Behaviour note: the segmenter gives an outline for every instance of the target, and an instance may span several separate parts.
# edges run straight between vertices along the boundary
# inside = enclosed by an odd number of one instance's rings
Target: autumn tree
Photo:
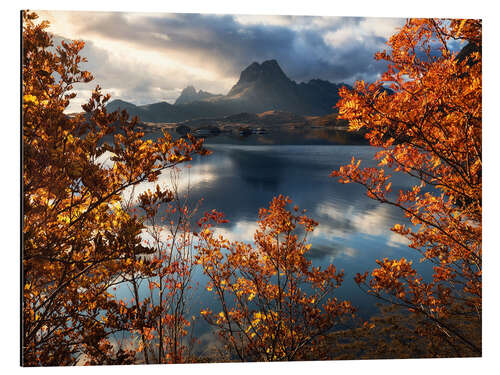
[[[148,190],[140,196],[136,208],[132,203],[136,195],[133,189],[130,194],[130,199],[123,207],[128,211],[140,212],[144,219],[146,242],[151,251],[147,256],[149,261],[146,271],[139,273],[135,270],[126,270],[120,275],[128,284],[131,296],[130,304],[134,306],[138,313],[128,327],[144,363],[174,363],[191,362],[195,360],[192,350],[194,345],[192,312],[190,303],[193,289],[192,274],[196,265],[194,251],[195,237],[191,227],[194,215],[198,212],[199,201],[194,204],[190,201],[189,192],[182,192],[179,184],[182,171],[178,168],[172,168],[170,172],[168,190],[162,193],[158,186],[156,191]],[[171,194],[168,204],[162,204],[163,200],[155,199],[155,195]],[[140,254],[136,256],[138,261],[145,257]]]
[[[402,210],[413,225],[397,224],[391,230],[409,239],[409,246],[420,252],[424,261],[433,264],[434,273],[430,281],[418,274],[412,262],[403,258],[377,260],[378,266],[370,273],[358,274],[355,281],[367,292],[393,304],[399,305],[410,311],[420,323],[415,329],[416,334],[428,338],[429,345],[451,348],[462,355],[481,355],[482,279],[482,168],[481,139],[482,110],[481,49],[482,29],[480,20],[410,19],[388,42],[388,51],[376,53],[376,59],[387,62],[387,70],[376,83],[357,82],[352,90],[344,88],[340,91],[341,99],[338,104],[340,116],[348,121],[352,130],[364,129],[371,145],[381,148],[374,157],[379,160],[378,167],[364,169],[357,160],[331,173],[343,183],[357,183],[364,186],[369,197]],[[406,174],[419,182],[406,191],[391,192],[391,175],[388,171]],[[392,94],[383,88],[391,88]]]
[[[155,141],[143,139],[143,133],[136,131],[137,118],[130,120],[125,112],[107,113],[105,106],[109,98],[97,86],[88,103],[83,106],[85,113],[71,116],[64,112],[75,95],[72,91],[74,84],[92,81],[92,75],[78,66],[86,60],[79,55],[85,43],[79,41],[65,42],[55,48],[47,31],[48,23],[36,21],[38,15],[23,11],[22,55],[23,226],[22,279],[23,336],[22,341],[23,366],[49,365],[130,363],[134,361],[136,351],[117,346],[109,337],[113,333],[127,328],[140,312],[136,307],[117,300],[110,289],[125,281],[119,276],[125,270],[129,273],[151,272],[154,262],[136,255],[155,251],[141,244],[141,234],[144,229],[144,218],[122,209],[123,190],[144,181],[154,182],[162,171],[190,159],[194,153],[205,154],[201,141],[180,139],[175,140],[166,132]],[[162,188],[146,197],[149,205],[171,202],[174,197]],[[111,155],[111,168],[101,161],[104,155]],[[113,138],[112,145],[105,142],[105,136]]]
[[[229,359],[238,359],[244,361],[264,361],[295,360],[311,358],[319,359],[315,352],[318,342],[328,334],[342,318],[349,317],[355,312],[349,301],[339,301],[331,294],[343,282],[343,272],[338,272],[332,264],[323,270],[312,266],[306,255],[311,245],[307,243],[307,236],[318,224],[304,214],[297,213],[297,206],[292,213],[287,207],[292,201],[280,195],[271,201],[269,208],[260,208],[258,226],[254,236],[254,245],[238,242],[230,242],[210,229],[210,224],[224,222],[223,216],[215,211],[208,213],[200,220],[201,230],[199,234],[201,241],[198,251],[198,259],[209,279],[207,290],[212,291],[220,306],[220,311],[202,310],[202,314],[209,324],[215,327],[230,354]]]

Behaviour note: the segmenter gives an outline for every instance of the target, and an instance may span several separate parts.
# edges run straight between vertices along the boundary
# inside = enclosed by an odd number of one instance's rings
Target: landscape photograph
[[[21,263],[21,367],[186,364],[444,358],[479,358],[483,356],[482,290],[482,20],[474,18],[414,18],[42,10],[21,10]]]

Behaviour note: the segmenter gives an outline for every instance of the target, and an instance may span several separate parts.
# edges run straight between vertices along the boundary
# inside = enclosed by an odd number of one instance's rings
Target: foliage
[[[154,263],[137,255],[152,251],[140,244],[140,235],[144,227],[143,218],[125,211],[121,206],[123,190],[144,181],[155,181],[162,171],[190,159],[194,153],[206,154],[200,141],[174,140],[166,133],[156,141],[143,140],[143,133],[134,131],[138,119],[129,120],[127,113],[107,113],[105,106],[109,98],[96,88],[87,104],[82,106],[86,114],[71,116],[63,113],[76,94],[71,92],[74,84],[92,81],[91,73],[79,69],[79,64],[86,60],[78,55],[84,46],[82,41],[64,42],[55,49],[47,32],[48,22],[36,22],[37,14],[23,12],[22,52],[23,196],[23,333],[23,364],[28,366],[45,365],[66,365],[84,361],[91,364],[128,363],[134,361],[135,351],[119,347],[108,339],[109,334],[125,329],[138,313],[137,309],[117,300],[110,292],[110,288],[124,282],[119,273],[149,272]],[[172,195],[160,189],[150,196],[149,204],[172,201]],[[111,154],[112,167],[106,167],[102,159]],[[104,137],[113,137],[113,145],[106,144]]]
[[[138,341],[138,351],[142,353],[144,363],[179,363],[194,360],[191,352],[194,339],[188,340],[187,333],[193,322],[188,318],[190,291],[193,287],[191,277],[195,265],[194,256],[194,238],[191,228],[191,221],[199,206],[190,206],[188,194],[181,196],[178,184],[181,171],[176,168],[170,171],[170,179],[171,185],[168,191],[172,196],[172,201],[165,205],[152,204],[153,193],[149,191],[142,195],[138,207],[144,211],[148,247],[155,251],[148,255],[151,267],[143,273],[132,272],[122,274],[123,279],[129,283],[132,296],[131,302],[139,312],[128,330],[136,334]],[[148,288],[140,288],[145,283]],[[126,210],[135,210],[131,206]]]
[[[482,251],[481,246],[482,188],[481,125],[482,121],[481,88],[481,20],[456,20],[412,19],[387,42],[390,50],[377,53],[376,59],[386,61],[389,66],[379,81],[369,85],[357,81],[353,90],[343,88],[338,106],[341,117],[349,121],[351,130],[365,129],[371,145],[382,148],[375,156],[380,161],[377,168],[360,168],[360,162],[354,160],[331,174],[344,183],[357,183],[365,186],[368,196],[381,202],[399,207],[411,221],[414,227],[397,224],[391,229],[411,240],[409,246],[421,252],[425,261],[434,263],[434,273],[431,281],[425,281],[417,272],[411,262],[403,258],[398,260],[385,259],[377,261],[379,267],[368,273],[358,274],[356,280],[363,289],[381,299],[406,307],[422,322],[417,332],[440,345],[465,348],[476,355],[481,353],[480,335],[482,303]],[[391,177],[387,169],[417,178],[419,183],[408,190],[393,194],[391,190]],[[459,54],[452,52],[451,43],[468,42],[467,46]],[[390,86],[394,93],[389,95],[382,86]]]
[[[210,281],[206,289],[213,292],[221,307],[220,313],[205,310],[201,313],[209,323],[217,328],[219,334],[233,355],[242,360],[258,361],[295,360],[304,358],[305,353],[314,351],[316,342],[329,332],[341,318],[353,314],[354,310],[350,303],[331,298],[331,292],[340,285],[343,279],[343,272],[337,272],[333,264],[322,270],[312,265],[305,255],[311,246],[306,243],[307,235],[318,224],[306,216],[292,213],[285,207],[292,202],[283,196],[273,198],[268,210],[263,208],[259,211],[259,226],[254,235],[254,246],[239,242],[229,242],[221,236],[216,236],[210,229],[211,222],[219,223],[224,221],[221,214],[216,212],[209,213],[200,221],[202,242],[197,257]],[[300,229],[304,233],[299,237]]]

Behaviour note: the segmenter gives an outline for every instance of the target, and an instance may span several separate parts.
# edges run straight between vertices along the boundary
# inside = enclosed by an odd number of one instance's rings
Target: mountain
[[[175,105],[182,104],[188,104],[197,101],[203,100],[205,99],[219,96],[202,90],[196,91],[196,89],[192,86],[188,86],[182,91],[180,96],[178,98],[175,103]]]
[[[338,91],[343,84],[334,84],[328,81],[314,79],[306,83],[298,84],[287,77],[276,60],[269,60],[259,64],[255,62],[242,71],[239,81],[232,87],[225,99],[244,102],[248,105],[247,112],[252,108],[255,113],[270,110],[278,110],[292,112],[303,115],[323,115],[333,112],[332,108],[339,99]]]
[[[110,102],[106,107],[107,111],[125,110],[132,116],[138,116],[140,120],[151,122],[168,122],[170,121],[175,122],[184,120],[191,115],[187,112],[183,111],[180,107],[164,102],[153,103],[153,104],[137,106],[131,103],[118,99]]]
[[[131,103],[118,99],[112,101],[106,105],[108,112],[116,111],[117,110],[136,111],[140,111],[139,107]]]
[[[163,102],[139,106],[119,100],[115,100],[109,103],[107,108],[111,110],[119,109],[125,109],[132,115],[137,115],[142,121],[155,122],[176,122],[199,118],[228,116],[244,112],[251,113],[259,113],[267,111],[285,111],[304,116],[321,116],[334,112],[334,107],[339,99],[338,89],[345,84],[335,84],[324,80],[314,79],[307,82],[297,83],[289,78],[283,71],[276,60],[268,60],[261,63],[254,62],[242,71],[239,79],[226,95],[215,95],[201,90],[197,91],[193,86],[186,87],[174,104]]]
[[[228,93],[226,97],[235,98],[242,98],[246,97],[252,99],[259,94],[264,94],[267,98],[271,98],[277,93],[283,93],[287,90],[293,90],[293,82],[287,77],[278,64],[276,60],[268,60],[261,64],[254,62],[241,72],[239,80],[231,89]]]
[[[269,60],[259,64],[255,62],[242,71],[239,80],[231,89],[226,96],[226,100],[232,100],[246,104],[246,111],[251,112],[260,112],[268,110],[298,111],[302,113],[301,102],[300,98],[297,92],[297,84],[286,76],[278,64],[276,60]]]

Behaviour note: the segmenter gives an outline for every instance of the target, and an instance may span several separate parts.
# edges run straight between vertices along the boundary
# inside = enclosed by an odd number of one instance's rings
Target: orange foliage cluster
[[[261,361],[292,360],[304,359],[307,353],[314,350],[316,341],[325,337],[342,318],[354,314],[354,309],[348,301],[339,301],[331,296],[332,291],[342,284],[343,274],[332,265],[323,270],[312,266],[305,256],[311,246],[306,241],[308,233],[312,232],[317,223],[306,216],[295,214],[287,209],[290,199],[280,196],[273,199],[268,209],[260,209],[258,226],[254,238],[255,246],[239,242],[230,242],[210,230],[211,221],[221,222],[221,215],[212,212],[211,220],[202,220],[201,241],[197,260],[202,264],[204,273],[211,279],[206,289],[214,293],[222,308],[221,312],[201,311],[206,320],[215,327],[234,355],[241,360]],[[303,234],[299,237],[299,228]]]
[[[107,338],[110,333],[128,328],[138,314],[137,308],[117,300],[108,290],[124,281],[120,274],[151,273],[152,263],[136,255],[150,251],[141,245],[139,236],[144,227],[143,219],[122,209],[122,194],[126,188],[144,181],[155,181],[161,172],[191,158],[194,153],[207,154],[200,141],[173,140],[167,133],[156,141],[142,140],[143,133],[134,130],[136,119],[129,121],[127,113],[107,113],[105,105],[110,96],[103,96],[98,86],[84,107],[85,113],[71,117],[63,113],[75,94],[71,93],[74,83],[89,82],[92,78],[89,72],[80,70],[79,64],[85,60],[78,55],[85,44],[76,41],[53,48],[51,39],[46,30],[48,22],[36,23],[37,14],[24,12],[22,69],[23,83],[23,207],[24,211],[23,234],[23,365],[68,365],[84,360],[90,363],[126,363],[133,360],[134,351],[118,350]],[[159,200],[170,201],[170,195],[157,194],[149,198],[152,205]],[[115,163],[108,169],[101,160],[107,151]],[[113,136],[113,147],[103,142],[104,136]]]
[[[375,156],[380,161],[377,168],[360,168],[360,162],[353,159],[351,164],[331,173],[345,183],[354,182],[365,186],[368,196],[381,202],[393,205],[403,210],[414,226],[396,225],[391,230],[409,238],[411,247],[421,251],[424,261],[433,262],[435,271],[432,281],[426,282],[418,276],[411,263],[403,259],[378,261],[380,267],[374,270],[368,280],[368,273],[358,275],[356,281],[374,295],[409,308],[434,323],[432,332],[425,330],[432,337],[440,337],[454,345],[463,344],[476,353],[480,353],[481,298],[482,276],[481,220],[482,214],[482,168],[481,145],[482,137],[481,20],[454,20],[412,19],[387,42],[390,50],[378,53],[375,58],[388,62],[388,69],[376,83],[368,85],[358,81],[353,90],[343,88],[338,106],[341,117],[349,121],[351,130],[365,129],[371,145],[382,148]],[[395,198],[391,188],[391,177],[387,170],[404,173],[417,179],[419,183],[408,190],[399,192]],[[459,54],[453,53],[449,46],[451,41],[468,42]],[[466,324],[476,325],[476,338],[465,337]],[[383,90],[383,86],[389,86],[393,93]]]

